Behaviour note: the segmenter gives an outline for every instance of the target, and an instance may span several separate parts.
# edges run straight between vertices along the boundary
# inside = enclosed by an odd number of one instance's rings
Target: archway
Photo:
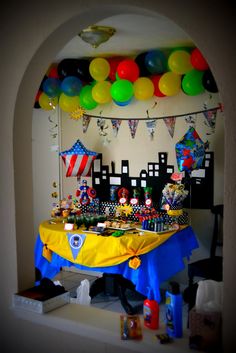
[[[100,7],[98,8],[94,7],[94,11],[85,13],[80,14],[78,17],[74,18],[61,28],[54,32],[44,43],[32,59],[26,71],[20,87],[15,108],[14,125],[14,157],[15,167],[16,217],[17,250],[18,258],[18,274],[19,288],[25,287],[31,284],[34,279],[33,266],[33,241],[31,240],[32,232],[32,213],[31,209],[32,203],[32,184],[31,155],[30,151],[31,141],[31,124],[32,104],[34,96],[41,78],[48,63],[61,46],[78,30],[78,22],[81,29],[92,22],[98,20],[106,15],[110,15],[122,12],[131,12],[143,13],[143,9],[120,7]],[[192,28],[192,32],[198,40],[199,47],[203,47],[211,60],[213,64],[214,72],[219,78],[222,88],[225,87],[223,83],[223,69],[216,66],[221,62],[213,59],[219,49],[215,47],[207,50],[207,43],[204,44],[204,37],[197,34],[198,28]],[[186,12],[181,14],[177,11],[176,15],[179,23],[183,22],[187,26],[195,16],[193,15],[188,18],[185,23]],[[26,169],[22,170],[21,163],[22,154],[30,161]],[[171,8],[166,8],[163,4],[162,11],[167,13],[169,9],[172,18],[175,19],[175,7]],[[227,188],[227,194],[230,195],[229,190],[233,191],[233,175],[228,177],[229,185],[232,185]],[[228,172],[234,173],[232,168],[228,159],[227,164]],[[158,12],[158,6],[147,4],[150,9],[155,8]],[[226,92],[224,96],[226,102],[230,103],[231,94],[226,100]],[[235,202],[231,197],[230,205],[235,206]],[[22,208],[23,203],[27,203],[27,210]],[[225,86],[228,82],[230,90],[230,81],[226,79]],[[231,134],[228,143],[233,142]],[[214,38],[212,30],[210,38]],[[230,222],[227,230],[230,232]],[[67,26],[68,31],[64,31]],[[24,141],[21,140],[24,135]],[[217,18],[220,19],[219,13]],[[232,64],[233,68],[233,62],[229,60]],[[230,214],[228,220],[230,221]]]

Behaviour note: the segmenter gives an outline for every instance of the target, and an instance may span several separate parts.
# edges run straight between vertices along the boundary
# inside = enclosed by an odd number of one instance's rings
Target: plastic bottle
[[[176,282],[170,282],[170,287],[169,291],[166,291],[166,297],[165,302],[166,308],[166,332],[172,337],[178,338],[182,337],[183,333],[182,314],[182,294],[180,293],[179,284]]]
[[[158,329],[159,327],[159,305],[157,301],[153,299],[153,294],[152,290],[149,290],[148,298],[145,300],[144,301],[143,311],[144,319],[144,326],[145,326],[151,329]]]

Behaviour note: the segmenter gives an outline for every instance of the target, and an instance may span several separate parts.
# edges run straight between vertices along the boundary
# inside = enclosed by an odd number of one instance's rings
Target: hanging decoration
[[[129,128],[131,133],[131,137],[134,138],[135,138],[136,132],[138,126],[139,120],[135,119],[129,119],[128,122]]]
[[[195,128],[196,126],[196,114],[195,116],[191,115],[189,115],[185,117],[185,122],[190,126],[188,127],[192,127]]]
[[[87,130],[91,119],[91,117],[87,115],[83,115],[83,119],[82,123],[83,129],[83,133],[86,133]]]
[[[201,168],[205,154],[205,146],[203,142],[194,128],[190,127],[186,133],[179,142],[177,142],[175,147],[176,151],[176,155],[178,168],[180,172],[185,171],[189,173],[193,170]]]
[[[175,117],[166,117],[168,118],[164,118],[164,121],[167,127],[169,133],[172,138],[173,138],[175,129],[175,125],[176,119]]]
[[[211,111],[209,111],[204,112],[203,110],[203,114],[206,120],[204,121],[206,121],[206,125],[210,128],[210,132],[206,134],[210,135],[214,133],[215,131],[216,120],[217,114],[217,110],[209,110]]]
[[[146,121],[146,125],[150,139],[152,140],[154,139],[154,135],[156,127],[157,121],[153,119],[149,119],[151,120]]]
[[[115,119],[111,119],[112,128],[114,136],[117,137],[118,132],[121,124],[122,120]]]
[[[71,149],[61,152],[58,154],[61,156],[66,168],[66,177],[76,177],[80,178],[82,176],[91,176],[91,171],[92,163],[97,156],[99,154],[96,152],[87,150],[80,140],[77,140],[75,144],[73,145]]]

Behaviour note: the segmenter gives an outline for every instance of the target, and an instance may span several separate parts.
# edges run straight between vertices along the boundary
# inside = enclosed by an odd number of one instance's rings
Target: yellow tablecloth
[[[176,231],[164,233],[151,233],[145,231],[143,235],[133,234],[133,231],[127,232],[123,235],[119,237],[107,236],[109,237],[88,233],[83,233],[83,229],[81,228],[74,231],[68,231],[64,230],[64,224],[60,223],[56,224],[50,224],[48,220],[40,224],[39,231],[40,238],[44,245],[44,251],[43,255],[50,261],[51,252],[55,252],[62,257],[74,263],[90,267],[100,267],[117,265],[125,261],[134,256],[144,254],[159,246],[172,236]],[[85,238],[76,258],[74,258],[70,244],[68,240],[68,233],[73,234],[83,234]],[[187,226],[182,226],[181,229],[185,228]]]

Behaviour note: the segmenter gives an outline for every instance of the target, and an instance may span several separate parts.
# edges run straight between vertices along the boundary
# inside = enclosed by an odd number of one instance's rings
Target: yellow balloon
[[[182,74],[184,74],[192,70],[194,68],[193,67],[190,60],[191,56],[187,51],[181,50],[177,50],[173,52],[172,52],[169,57],[168,60],[168,64],[169,68],[171,71],[181,75]]]
[[[90,62],[89,69],[90,74],[94,80],[99,81],[104,81],[108,77],[110,70],[110,65],[108,61],[106,59],[102,58],[95,58]]]
[[[79,100],[79,96],[68,96],[63,93],[60,96],[59,101],[59,105],[62,110],[69,113],[73,111],[77,108],[78,108],[80,102]]]
[[[44,93],[42,93],[39,98],[39,101],[38,101],[41,108],[45,110],[51,110],[55,108],[57,106],[58,102],[58,97],[53,97],[53,98],[48,96]]]
[[[149,99],[153,96],[154,92],[154,85],[150,78],[144,77],[140,77],[135,81],[133,85],[134,91],[134,95],[137,100],[145,100]]]
[[[181,76],[173,72],[165,72],[161,77],[159,81],[159,88],[161,92],[167,96],[171,96],[175,95],[179,93],[181,89]]]
[[[97,82],[92,89],[92,96],[95,101],[100,104],[104,104],[110,102],[112,98],[111,97],[110,88],[111,90],[111,83],[107,81],[99,81],[101,82]]]

